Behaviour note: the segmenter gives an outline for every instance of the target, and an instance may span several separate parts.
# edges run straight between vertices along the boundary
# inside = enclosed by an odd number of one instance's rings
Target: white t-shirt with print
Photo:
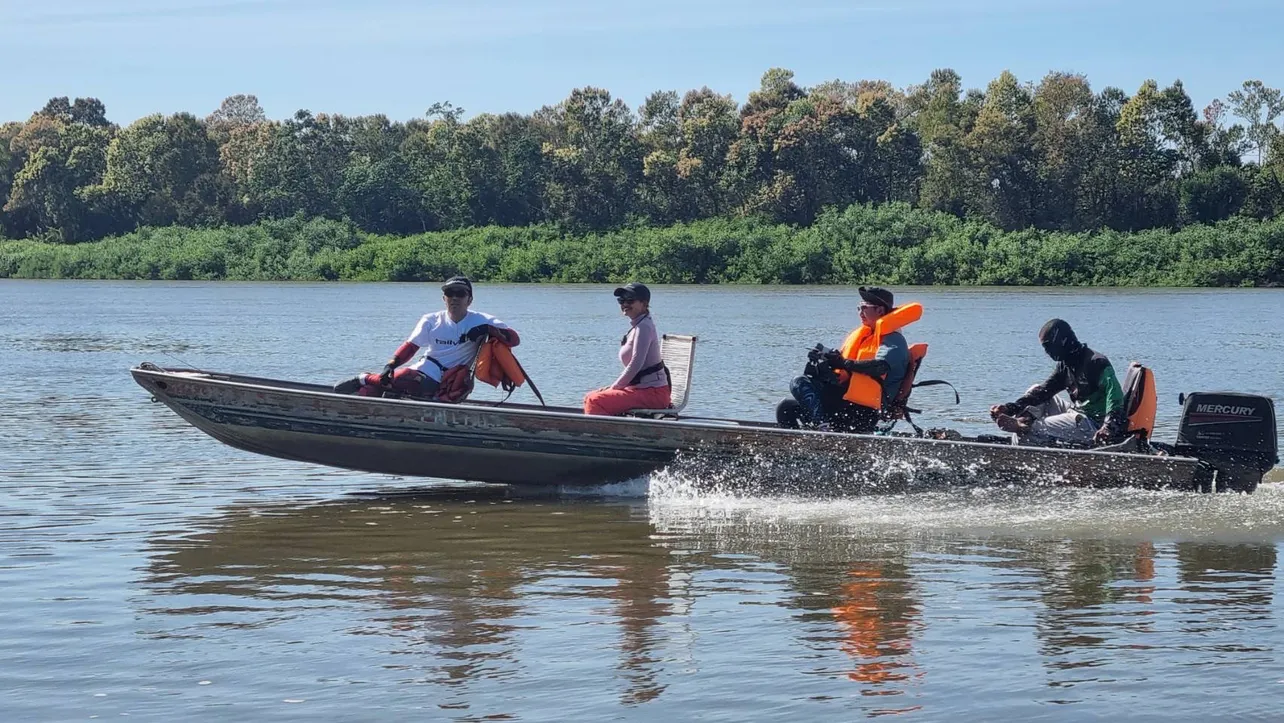
[[[407,340],[420,348],[418,359],[410,365],[411,369],[419,370],[434,380],[441,381],[442,367],[448,369],[455,366],[471,364],[477,351],[477,343],[466,338],[467,332],[477,326],[487,324],[503,329],[511,329],[505,323],[486,313],[471,310],[458,322],[454,322],[446,310],[423,315]],[[428,357],[435,359],[441,366],[429,361]]]

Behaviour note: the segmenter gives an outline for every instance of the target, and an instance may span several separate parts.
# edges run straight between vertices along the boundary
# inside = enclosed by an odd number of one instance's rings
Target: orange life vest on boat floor
[[[863,324],[848,335],[840,350],[845,359],[857,361],[869,361],[875,359],[883,335],[896,331],[922,318],[923,306],[916,302],[911,302],[893,309],[877,321],[873,329]],[[883,393],[881,379],[863,373],[850,373],[843,370],[835,370],[841,383],[848,384],[843,399],[849,402],[881,411]]]

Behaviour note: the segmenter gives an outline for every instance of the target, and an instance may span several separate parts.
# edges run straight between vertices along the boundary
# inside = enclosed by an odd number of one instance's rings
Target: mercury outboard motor
[[[1275,412],[1272,400],[1263,396],[1224,392],[1196,392],[1183,397],[1183,410],[1174,451],[1178,455],[1197,458],[1215,472],[1215,490],[1220,491],[1253,492],[1264,475],[1279,461]]]

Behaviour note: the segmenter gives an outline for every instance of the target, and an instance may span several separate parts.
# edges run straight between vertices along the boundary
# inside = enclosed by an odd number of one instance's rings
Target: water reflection
[[[716,665],[701,673],[701,660],[733,659],[752,645],[757,659],[738,659],[739,674],[766,667],[784,676],[811,675],[822,699],[839,699],[868,716],[929,709],[930,691],[982,674],[967,652],[1011,656],[1002,673],[1045,689],[1045,703],[1087,702],[1115,683],[1193,682],[1188,667],[1233,666],[1240,671],[1272,658],[1275,545],[962,534],[867,527],[854,520],[791,519],[765,510],[667,509],[648,505],[490,500],[460,501],[402,499],[271,507],[233,507],[190,534],[153,536],[145,580],[150,612],[173,620],[163,635],[213,637],[331,614],[344,617],[343,633],[368,637],[390,657],[386,667],[453,692],[442,708],[467,708],[480,683],[569,674],[610,681],[619,705],[654,704],[685,675],[726,675]],[[697,632],[701,616],[730,605],[738,622],[708,637]],[[1042,683],[1032,683],[1017,662],[1027,646],[1044,673]],[[1269,636],[1244,636],[1252,628],[1272,628]]]
[[[1271,652],[1270,637],[1250,636],[1244,639],[1243,632],[1256,629],[1274,634],[1276,628],[1273,612],[1277,551],[1275,545],[1245,544],[1178,543],[1176,547],[1177,575],[1180,592],[1178,599],[1189,611],[1184,622],[1185,631],[1208,641],[1207,649],[1228,652]]]
[[[1041,661],[1047,672],[1047,686],[1063,691],[1049,700],[1059,703],[1079,702],[1085,698],[1066,691],[1092,684],[1153,681],[1172,673],[1177,679],[1191,674],[1173,669],[1216,664],[1251,665],[1261,659],[1255,654],[1271,651],[1244,639],[1247,625],[1271,627],[1276,556],[1275,544],[1229,545],[1205,542],[1164,543],[1092,539],[992,541],[1014,556],[1007,567],[1033,574],[1022,586],[1037,591],[1039,605],[1032,610]]]
[[[664,689],[657,672],[658,622],[670,614],[674,581],[667,551],[649,544],[650,527],[638,509],[615,505],[516,505],[499,501],[437,503],[400,500],[352,502],[276,508],[234,507],[205,529],[179,538],[158,538],[146,583],[154,593],[211,601],[195,608],[164,601],[152,611],[164,615],[220,614],[272,620],[318,606],[356,604],[374,609],[356,632],[394,638],[396,655],[429,655],[433,664],[399,663],[405,669],[419,668],[431,682],[454,687],[482,677],[504,677],[520,667],[522,627],[549,625],[543,617],[544,601],[572,601],[614,621],[618,629],[618,671],[627,684],[621,700],[637,704],[657,697]],[[246,600],[254,600],[262,607],[247,607]]]

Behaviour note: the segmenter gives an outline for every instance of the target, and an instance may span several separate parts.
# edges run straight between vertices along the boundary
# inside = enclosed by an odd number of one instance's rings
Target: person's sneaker
[[[363,386],[364,382],[362,376],[357,376],[334,385],[333,389],[336,394],[354,394]]]

